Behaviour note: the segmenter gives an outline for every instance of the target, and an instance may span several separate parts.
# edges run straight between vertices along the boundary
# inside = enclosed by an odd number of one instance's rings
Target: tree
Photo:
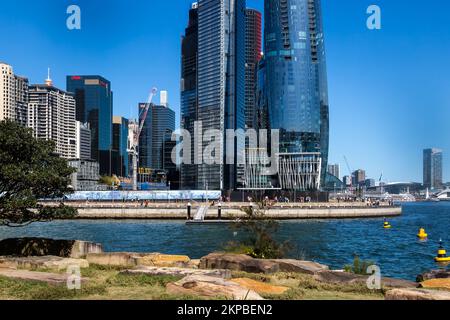
[[[54,142],[38,139],[33,136],[31,129],[25,128],[14,122],[8,120],[0,122],[0,225],[18,227],[30,224],[34,222],[46,222],[55,219],[71,218],[77,214],[75,209],[64,205],[61,199],[67,194],[73,191],[69,188],[70,176],[76,170],[68,166],[67,161],[61,158],[54,152],[55,148]],[[61,201],[59,206],[50,206],[40,203],[38,199],[49,199]]]
[[[244,218],[237,222],[232,224],[232,228],[237,231],[242,231],[245,237],[239,241],[232,241],[226,244],[225,250],[229,252],[244,254],[248,255],[254,258],[267,259],[275,259],[284,258],[288,252],[292,250],[294,246],[289,242],[278,242],[274,237],[279,228],[279,223],[275,220],[267,217],[266,213],[269,205],[264,201],[262,200],[257,202],[257,204],[241,208],[241,210],[246,214]]]

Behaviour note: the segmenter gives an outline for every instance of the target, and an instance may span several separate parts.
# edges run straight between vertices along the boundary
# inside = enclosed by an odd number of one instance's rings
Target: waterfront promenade
[[[399,216],[403,213],[401,206],[393,206],[386,204],[382,204],[378,206],[370,206],[362,202],[338,203],[331,203],[278,203],[273,205],[265,211],[267,217],[280,220],[299,219],[339,219],[362,218],[390,217]],[[70,202],[65,204],[78,208],[78,214],[77,219],[152,219],[183,220],[187,219],[188,211],[188,202],[155,203],[149,202]],[[221,220],[234,220],[246,216],[242,209],[253,204],[250,203],[240,203],[232,202],[230,203],[223,203],[219,206],[211,203],[205,216],[205,220],[219,220],[219,209]],[[202,202],[191,202],[191,217],[193,217],[199,208],[207,203]]]

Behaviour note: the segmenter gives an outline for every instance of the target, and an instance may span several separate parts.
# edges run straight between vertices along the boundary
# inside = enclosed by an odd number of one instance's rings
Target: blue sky
[[[437,147],[444,149],[444,179],[450,182],[450,129],[446,126],[450,118],[450,30],[449,26],[450,4],[447,0],[322,0],[328,65],[331,127],[330,161],[340,163],[343,175],[348,173],[343,158],[346,154],[352,169],[364,168],[371,177],[378,178],[382,171],[386,181],[422,181],[422,148]],[[115,94],[114,111],[115,115],[136,116],[137,103],[146,99],[152,86],[168,90],[171,107],[179,113],[180,39],[186,25],[191,1],[121,0],[102,1],[98,0],[57,0],[29,1],[2,1],[0,13],[0,60],[12,64],[16,73],[28,77],[32,83],[43,82],[48,67],[52,67],[52,77],[57,87],[65,88],[65,74],[98,74],[110,79]],[[382,30],[372,32],[366,28],[366,9],[371,4],[378,4],[382,10]],[[69,31],[66,27],[66,8],[72,4],[80,5],[82,12],[82,31]],[[249,0],[247,5],[262,9],[262,0]]]

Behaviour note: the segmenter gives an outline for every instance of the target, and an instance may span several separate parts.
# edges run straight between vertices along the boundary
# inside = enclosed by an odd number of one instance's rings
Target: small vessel
[[[428,234],[426,232],[424,228],[420,228],[418,233],[417,236],[419,239],[423,240],[428,238]]]
[[[439,243],[440,243],[439,249],[438,250],[438,254],[436,258],[435,259],[436,262],[450,262],[450,257],[448,257],[445,249],[443,246],[442,238]]]

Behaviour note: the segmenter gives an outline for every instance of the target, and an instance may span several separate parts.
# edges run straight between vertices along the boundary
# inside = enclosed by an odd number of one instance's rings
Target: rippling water
[[[353,261],[353,255],[357,254],[363,259],[373,261],[381,267],[383,275],[414,280],[419,273],[439,267],[432,261],[436,254],[439,238],[443,239],[448,251],[450,251],[450,203],[414,203],[405,205],[402,217],[390,219],[393,229],[386,230],[382,227],[383,219],[327,220],[299,221],[290,221],[282,222],[277,237],[281,240],[290,240],[297,248],[290,254],[294,258],[300,258],[317,261],[339,269]],[[187,225],[183,222],[165,221],[57,221],[49,223],[39,223],[20,229],[0,227],[0,239],[15,237],[45,237],[63,239],[78,239],[102,243],[107,251],[161,252],[175,254],[186,254],[193,258],[198,258],[213,251],[221,249],[224,243],[234,238],[234,231],[227,225]],[[419,242],[416,235],[420,227],[424,227],[429,235],[429,241]]]

